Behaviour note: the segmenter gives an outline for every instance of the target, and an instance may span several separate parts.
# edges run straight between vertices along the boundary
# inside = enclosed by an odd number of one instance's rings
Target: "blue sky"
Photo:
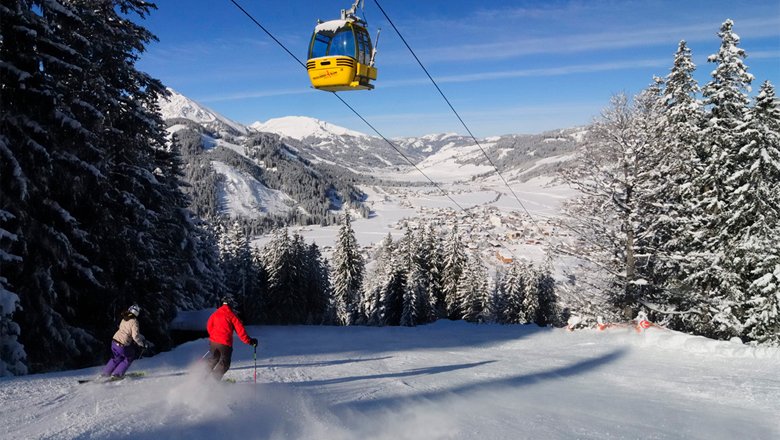
[[[635,94],[651,83],[652,75],[665,76],[670,69],[679,40],[686,40],[693,53],[700,85],[706,83],[713,68],[705,59],[717,51],[721,40],[716,35],[722,22],[730,17],[748,55],[746,63],[756,78],[753,93],[767,79],[780,89],[780,0],[562,1],[488,1],[434,0],[423,2],[378,0],[474,134],[479,137],[515,133],[538,133],[546,130],[587,124],[597,117],[615,93]],[[369,134],[375,133],[330,93],[311,89],[306,71],[228,0],[159,0],[157,10],[141,23],[161,39],[147,48],[136,67],[163,81],[167,86],[232,119],[245,124],[285,116],[309,116]],[[373,39],[381,27],[377,58],[378,78],[373,91],[345,92],[339,94],[386,137],[466,131],[409,52],[373,0],[365,0],[365,15]],[[303,62],[316,19],[333,20],[351,1],[299,0],[284,2],[236,0]]]

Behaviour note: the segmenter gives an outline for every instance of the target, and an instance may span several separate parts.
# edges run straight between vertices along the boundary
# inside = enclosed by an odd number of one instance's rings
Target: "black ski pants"
[[[209,370],[217,380],[221,380],[222,376],[230,369],[233,348],[229,346],[210,341],[210,350],[211,356],[208,362]]]

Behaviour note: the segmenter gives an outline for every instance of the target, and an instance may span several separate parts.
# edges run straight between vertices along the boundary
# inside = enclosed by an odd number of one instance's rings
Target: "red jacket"
[[[247,344],[250,344],[250,339],[246,332],[242,323],[239,319],[230,309],[227,305],[221,305],[209,318],[207,324],[207,330],[209,334],[209,339],[214,342],[232,347],[233,335],[234,330],[242,341]]]

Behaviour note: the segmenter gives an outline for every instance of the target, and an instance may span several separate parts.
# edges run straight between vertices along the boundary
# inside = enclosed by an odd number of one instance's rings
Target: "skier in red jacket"
[[[222,306],[217,309],[209,318],[207,324],[207,330],[209,334],[211,356],[209,360],[209,370],[219,381],[230,367],[233,348],[233,332],[235,331],[241,340],[246,344],[256,347],[258,343],[257,339],[249,337],[241,321],[230,308],[235,308],[235,302],[231,297],[227,297],[222,300]]]

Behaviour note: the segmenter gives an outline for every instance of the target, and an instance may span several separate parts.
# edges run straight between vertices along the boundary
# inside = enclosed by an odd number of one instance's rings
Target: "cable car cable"
[[[437,90],[471,137],[505,185],[510,191],[521,207],[529,217],[540,233],[543,232],[541,228],[528,210],[508,183],[481,145],[444,93],[403,36],[385,11],[379,3],[378,0],[374,0],[374,2],[410,52]]]
[[[272,39],[285,51],[303,67],[306,68],[306,65],[299,59],[289,50],[279,40],[275,38],[273,34],[269,31],[260,23],[247,11],[239,4],[234,0],[229,0],[251,20],[259,27]]]
[[[544,232],[534,217],[522,202],[484,149],[474,135],[460,115],[419,58],[381,5],[378,0],[374,0],[374,2],[417,62],[460,122],[503,182],[539,232],[543,236]],[[559,223],[563,228],[571,230],[583,236],[580,232],[564,223]],[[587,241],[603,249],[603,246],[590,240]],[[568,265],[564,260],[564,265]]]
[[[403,158],[430,182],[445,196],[456,206],[468,215],[474,218],[470,212],[453,199],[451,195],[425,173],[415,164],[391,141],[380,132],[340,96],[335,92],[330,92],[337,98],[359,118],[387,143]],[[230,0],[233,4],[270,37],[286,52],[305,69],[306,65],[300,60],[282,43],[269,31],[247,11],[234,0]],[[513,251],[502,243],[500,243],[503,248],[508,251],[513,258],[517,259]]]

